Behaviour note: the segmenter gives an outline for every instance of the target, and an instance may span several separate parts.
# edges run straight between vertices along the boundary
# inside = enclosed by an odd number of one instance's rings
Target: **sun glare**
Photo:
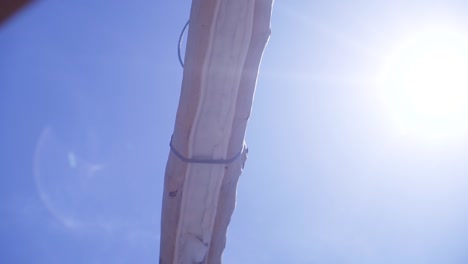
[[[392,118],[401,132],[426,139],[438,139],[451,138],[462,135],[468,130],[468,36],[458,31],[439,27],[415,33],[395,47],[386,60],[379,81],[385,104]]]

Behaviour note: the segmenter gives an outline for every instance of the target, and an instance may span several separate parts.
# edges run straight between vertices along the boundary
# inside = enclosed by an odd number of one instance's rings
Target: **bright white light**
[[[390,55],[379,78],[380,85],[383,89],[383,99],[388,110],[401,132],[427,139],[435,139],[452,138],[468,131],[468,37],[459,31],[438,27],[416,33],[397,46]]]

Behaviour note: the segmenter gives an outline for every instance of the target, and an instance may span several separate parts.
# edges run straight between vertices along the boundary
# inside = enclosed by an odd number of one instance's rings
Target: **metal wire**
[[[181,55],[181,48],[182,44],[183,36],[186,30],[189,25],[189,21],[187,21],[181,32],[180,37],[179,35],[178,50],[178,58],[181,65],[183,69],[184,66],[184,62]]]
[[[243,153],[247,151],[247,147],[245,143],[243,145],[241,151],[240,151],[234,155],[234,156],[227,159],[212,159],[188,158],[186,157],[176,150],[172,144],[172,137],[169,145],[170,145],[171,150],[175,155],[177,157],[184,162],[189,163],[213,164],[228,164],[233,162],[237,160],[242,154]],[[178,50],[178,58],[181,66],[184,67],[184,62],[182,58],[181,51],[183,36],[189,25],[189,21],[187,21],[181,32],[180,37],[179,35]],[[175,197],[175,194],[170,194],[171,196],[174,195]]]
[[[172,141],[172,136],[171,138],[170,144],[170,148],[173,154],[177,157],[184,162],[189,163],[210,164],[228,164],[232,163],[238,159],[242,154],[243,153],[248,151],[246,144],[244,143],[241,150],[232,157],[231,157],[227,159],[213,159],[193,158],[188,158],[186,157],[182,154],[173,146]]]

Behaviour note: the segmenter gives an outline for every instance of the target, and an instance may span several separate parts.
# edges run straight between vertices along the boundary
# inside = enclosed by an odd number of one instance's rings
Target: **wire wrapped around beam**
[[[232,163],[238,159],[247,149],[246,144],[244,143],[242,148],[237,154],[230,158],[226,159],[212,159],[192,158],[188,158],[186,157],[182,154],[173,146],[172,141],[172,137],[170,143],[170,148],[174,155],[184,162],[188,163],[209,164],[228,164]]]

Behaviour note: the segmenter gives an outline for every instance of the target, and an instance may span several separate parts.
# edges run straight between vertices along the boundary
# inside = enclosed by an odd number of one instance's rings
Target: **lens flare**
[[[436,27],[416,33],[399,44],[387,58],[379,78],[379,85],[382,89],[382,98],[391,117],[401,132],[426,139],[438,139],[453,138],[464,134],[468,129],[468,74],[468,37],[460,31],[440,27]]]

